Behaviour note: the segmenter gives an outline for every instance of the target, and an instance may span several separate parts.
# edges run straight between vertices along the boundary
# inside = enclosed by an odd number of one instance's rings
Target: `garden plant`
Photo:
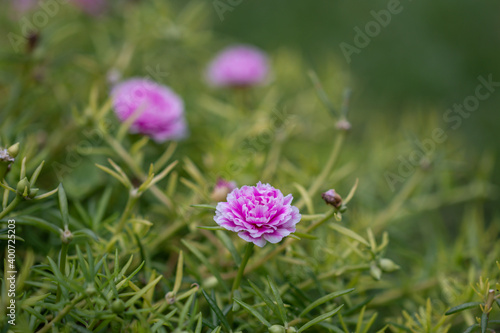
[[[297,51],[286,47],[269,50],[215,33],[213,23],[223,8],[206,1],[73,1],[3,2],[0,23],[6,37],[0,41],[0,180],[2,204],[0,212],[1,273],[0,332],[256,332],[412,333],[496,332],[500,331],[500,217],[484,207],[499,191],[492,181],[496,156],[488,150],[477,150],[474,160],[463,162],[462,138],[450,135],[437,112],[423,115],[416,109],[403,110],[396,126],[410,135],[407,141],[384,116],[365,121],[365,110],[353,107],[353,100],[361,98],[356,82],[343,73],[339,59],[333,56],[313,65]]]

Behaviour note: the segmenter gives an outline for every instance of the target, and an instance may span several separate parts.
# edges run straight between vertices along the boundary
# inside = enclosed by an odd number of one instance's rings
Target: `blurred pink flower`
[[[226,199],[227,195],[231,192],[236,188],[236,183],[233,181],[228,181],[222,178],[219,178],[215,186],[211,195],[212,200],[216,201],[220,201]]]
[[[13,7],[17,12],[22,14],[33,9],[37,5],[37,1],[35,0],[12,0],[11,2]]]
[[[231,231],[237,232],[239,237],[260,247],[264,246],[266,242],[277,243],[296,230],[295,226],[300,221],[301,216],[297,207],[290,205],[293,198],[291,194],[284,197],[280,190],[276,189],[270,185],[259,182],[256,186],[244,186],[238,189],[233,190],[227,197],[227,202],[219,202],[216,208],[216,214],[214,219],[217,224]]]
[[[74,4],[76,6],[80,8],[81,10],[90,15],[96,16],[102,13],[105,9],[106,5],[106,1],[104,0],[71,0]]]
[[[184,107],[182,99],[169,88],[146,79],[136,78],[132,78],[114,86],[111,93],[114,110],[117,116],[122,122],[126,120],[130,117],[136,117],[129,130],[133,133],[141,133],[149,136],[159,143],[169,140],[176,140],[184,138],[187,134],[187,127],[184,116]]]
[[[252,46],[244,45],[235,45],[227,48],[220,52],[209,65],[207,71],[206,76],[209,83],[215,86],[234,86],[238,87],[245,86],[250,86],[262,83],[267,77],[269,70],[268,59],[264,52]]]

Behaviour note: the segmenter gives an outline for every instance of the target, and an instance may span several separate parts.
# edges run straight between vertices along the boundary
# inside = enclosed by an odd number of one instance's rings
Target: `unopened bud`
[[[370,274],[373,278],[374,279],[378,281],[381,279],[382,273],[381,269],[374,263],[373,262],[370,268]]]
[[[274,325],[270,327],[269,328],[269,333],[286,333],[286,331],[284,327],[280,325]]]
[[[385,272],[392,272],[397,270],[401,268],[391,260],[386,258],[382,258],[381,260],[380,258],[379,264],[380,268]]]
[[[27,197],[29,193],[30,189],[30,183],[27,177],[25,177],[20,181],[18,182],[16,190],[17,194],[24,197]]]
[[[40,36],[38,32],[33,32],[32,30],[27,37],[28,42],[27,49],[28,53],[31,53],[36,47],[39,44]]]
[[[125,309],[125,305],[123,301],[119,299],[117,299],[112,303],[111,308],[112,312],[116,314],[122,313]]]
[[[64,230],[61,236],[61,239],[63,243],[68,244],[72,241],[73,237],[73,235],[70,230],[66,229],[67,230]]]
[[[349,131],[351,129],[351,125],[347,120],[343,119],[337,122],[336,127],[337,129],[345,131]]]
[[[175,298],[175,294],[172,292],[168,292],[165,296],[165,298],[168,304],[174,304],[176,300]]]
[[[331,205],[336,208],[340,208],[342,204],[342,200],[341,196],[332,189],[331,189],[326,192],[325,191],[322,195],[323,200],[328,204]]]
[[[428,171],[431,167],[431,161],[426,157],[425,157],[420,160],[420,167],[423,169],[421,170]]]
[[[91,296],[95,294],[96,292],[95,286],[92,284],[88,284],[85,290],[85,291],[87,294],[87,295]]]
[[[19,147],[20,145],[21,144],[17,143],[11,146],[7,149],[8,154],[13,158],[17,157],[17,156],[19,152]]]
[[[122,76],[121,72],[117,69],[115,68],[111,68],[107,73],[107,80],[110,85],[116,85],[120,81]]]

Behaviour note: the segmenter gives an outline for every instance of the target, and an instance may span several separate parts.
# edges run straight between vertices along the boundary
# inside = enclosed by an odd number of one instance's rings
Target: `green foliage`
[[[495,263],[500,256],[498,215],[485,209],[484,202],[494,197],[496,189],[490,182],[494,161],[492,153],[480,151],[465,163],[460,138],[453,137],[420,158],[413,171],[391,190],[385,174],[398,168],[398,158],[415,151],[413,144],[399,143],[400,129],[424,135],[439,125],[437,118],[420,116],[417,108],[403,111],[399,119],[390,119],[382,113],[376,122],[363,123],[363,109],[348,110],[350,92],[335,61],[325,61],[316,74],[299,53],[289,49],[270,53],[275,79],[266,86],[245,90],[216,90],[206,87],[201,72],[213,54],[228,41],[214,34],[210,3],[196,0],[175,7],[170,1],[133,2],[114,7],[103,18],[88,18],[67,5],[39,32],[40,39],[34,50],[12,51],[5,40],[0,41],[1,95],[0,143],[15,160],[0,161],[1,185],[4,191],[0,221],[0,240],[7,250],[9,220],[16,220],[16,285],[17,323],[11,329],[21,332],[346,332],[483,332],[499,328],[499,286],[494,284],[500,276]],[[303,216],[296,233],[279,243],[256,248],[214,224],[213,188],[218,177],[236,181],[238,185],[252,185],[261,179],[292,195]],[[119,123],[110,108],[108,73],[116,69],[125,77],[150,75],[149,69],[158,67],[169,75],[151,78],[172,87],[184,98],[191,135],[186,141],[157,144],[139,135],[127,133],[131,123]],[[0,326],[7,327],[7,268],[5,258],[1,278]],[[334,187],[344,200],[338,208],[325,205],[320,194]],[[2,12],[0,24],[5,31],[18,31],[18,23]],[[481,276],[489,276],[474,288],[469,287]],[[347,119],[353,124],[347,132]]]

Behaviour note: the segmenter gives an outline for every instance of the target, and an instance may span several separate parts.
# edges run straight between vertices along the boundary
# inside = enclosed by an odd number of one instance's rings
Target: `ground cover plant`
[[[313,65],[297,50],[281,48],[269,52],[241,40],[232,40],[213,31],[213,21],[225,7],[201,0],[177,3],[166,1],[53,1],[37,3],[21,2],[3,4],[0,23],[5,34],[0,53],[0,177],[1,181],[0,240],[2,247],[0,326],[1,332],[395,332],[494,332],[500,330],[500,223],[498,215],[486,208],[499,191],[492,182],[496,155],[486,149],[467,153],[462,147],[467,138],[451,135],[437,108],[434,113],[419,113],[420,106],[403,110],[397,121],[384,116],[365,118],[366,110],[351,107],[354,99],[363,97],[356,91],[357,83],[343,74],[339,59],[333,56]]]

